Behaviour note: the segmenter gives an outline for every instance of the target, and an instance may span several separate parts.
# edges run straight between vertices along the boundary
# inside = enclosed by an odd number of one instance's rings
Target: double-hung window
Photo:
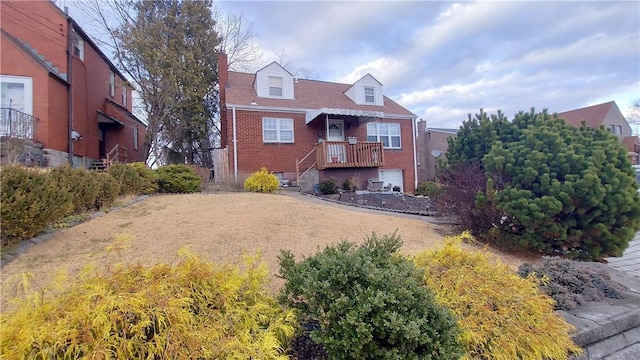
[[[269,94],[270,96],[281,97],[283,96],[283,78],[281,77],[276,77],[270,76],[268,77],[269,83]]]
[[[375,103],[375,88],[370,86],[366,86],[364,87],[365,103]]]
[[[384,148],[393,149],[401,149],[401,139],[400,124],[390,123],[367,123],[367,140],[369,141],[382,142]]]
[[[74,31],[72,35],[73,51],[73,55],[77,56],[79,58],[83,61],[84,61],[84,41],[80,35],[76,32]]]
[[[127,86],[123,84],[122,87],[122,104],[126,109],[127,105]]]
[[[294,143],[294,134],[293,119],[277,118],[262,118],[263,142],[268,143]]]
[[[620,125],[611,125],[609,129],[609,131],[615,135],[621,136],[622,134],[622,126]]]

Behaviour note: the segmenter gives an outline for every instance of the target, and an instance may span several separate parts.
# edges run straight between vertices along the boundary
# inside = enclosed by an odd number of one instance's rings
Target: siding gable
[[[294,99],[294,76],[276,62],[272,62],[272,63],[257,71],[255,77],[254,84],[254,88],[258,97],[288,99]],[[269,82],[270,77],[282,78],[282,96],[274,96],[270,95]]]
[[[367,105],[384,106],[383,95],[383,85],[370,74],[367,74],[354,83],[350,88],[345,91],[345,95],[349,97],[353,101],[357,104],[363,105]],[[365,88],[373,88],[374,102],[372,103],[366,101],[365,92]]]

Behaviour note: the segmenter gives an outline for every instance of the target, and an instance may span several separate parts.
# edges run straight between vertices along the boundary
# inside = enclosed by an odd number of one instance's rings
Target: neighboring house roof
[[[436,128],[428,128],[424,131],[431,131],[449,134],[453,135],[457,135],[459,129],[454,129]]]
[[[389,117],[394,115],[409,118],[415,118],[415,115],[397,103],[385,96],[384,101],[384,106],[368,105],[360,105],[355,103],[343,93],[353,85],[312,80],[297,79],[295,85],[295,99],[284,99],[257,97],[253,84],[255,74],[235,72],[230,72],[226,89],[226,100],[227,106],[255,107],[261,109],[268,108],[276,111],[280,109],[293,109],[311,113],[319,111],[326,113],[339,113],[334,111],[351,110],[353,115],[364,116],[368,114],[377,114]]]
[[[613,106],[617,106],[613,100],[609,102],[564,112],[557,113],[558,117],[563,119],[568,123],[577,127],[581,126],[583,120],[589,128],[596,128],[603,124],[605,118]]]
[[[637,136],[628,136],[622,139],[622,143],[630,149],[633,149],[637,152],[638,151],[634,149],[640,148],[640,138]]]
[[[38,53],[38,51],[25,42],[13,36],[7,32],[3,29],[0,29],[2,36],[4,36],[27,54],[32,58],[41,66],[51,74],[52,74],[60,80],[65,83],[67,83],[67,77],[66,73],[61,73],[59,69],[52,64],[54,63],[47,61],[44,55]]]

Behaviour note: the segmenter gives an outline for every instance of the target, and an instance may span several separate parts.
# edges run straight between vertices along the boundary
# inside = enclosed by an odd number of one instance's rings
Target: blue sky
[[[614,100],[625,114],[634,99],[640,99],[640,1],[534,1],[437,2],[431,1],[383,1],[365,2],[343,1],[223,1],[216,4],[224,12],[242,13],[245,21],[251,22],[264,54],[256,69],[278,59],[279,53],[296,66],[309,69],[314,79],[350,83],[369,73],[383,83],[385,94],[428,122],[429,127],[458,128],[470,113],[475,114],[480,107],[493,114],[500,108],[511,120],[516,111],[548,108],[550,112],[558,112]]]
[[[365,2],[339,1],[326,2],[224,1],[219,4],[222,10],[243,14],[245,20],[252,22],[264,52],[263,64],[277,59],[277,54],[284,53],[286,59],[311,70],[316,79],[351,83],[368,72],[383,83],[387,95],[427,121],[429,126],[457,128],[470,112],[475,114],[480,107],[492,113],[500,108],[510,119],[519,110],[548,108],[553,113],[614,100],[624,113],[635,99],[640,99],[640,1],[563,1],[543,2],[505,1],[476,2],[388,1]]]

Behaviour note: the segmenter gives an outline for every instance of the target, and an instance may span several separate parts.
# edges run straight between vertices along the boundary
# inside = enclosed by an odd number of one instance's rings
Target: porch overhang
[[[363,110],[346,109],[330,108],[322,108],[318,109],[310,110],[306,112],[305,120],[307,125],[310,123],[320,115],[323,114],[334,115],[338,115],[355,116],[361,118],[384,118],[384,112],[377,111]]]
[[[108,115],[100,110],[97,110],[98,116],[98,123],[100,124],[114,126],[119,127],[121,128],[125,126],[125,124],[119,120],[113,117]]]

